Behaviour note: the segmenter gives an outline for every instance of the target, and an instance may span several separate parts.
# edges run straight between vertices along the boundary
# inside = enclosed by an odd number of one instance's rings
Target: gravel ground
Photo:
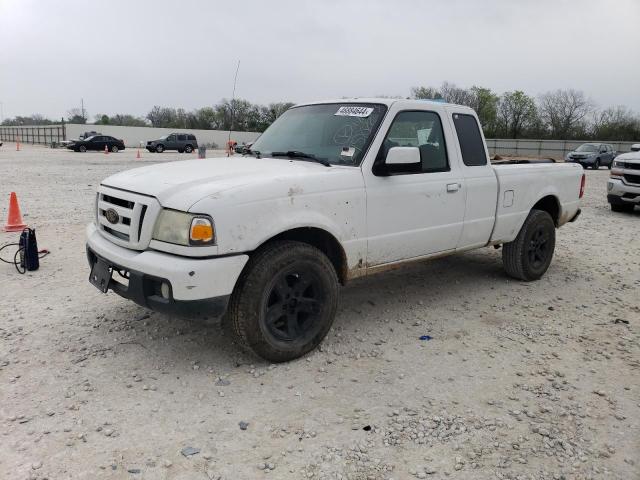
[[[640,209],[631,215],[612,213],[606,202],[606,170],[587,172],[587,187],[581,219],[560,229],[555,258],[545,278],[531,284],[514,281],[503,273],[499,251],[484,249],[355,281],[342,290],[338,318],[320,350],[290,364],[269,365],[236,349],[216,320],[179,318],[150,312],[111,293],[105,296],[89,285],[84,246],[84,227],[91,220],[95,187],[107,175],[143,163],[180,159],[188,155],[143,153],[143,160],[135,160],[135,149],[107,156],[26,146],[19,152],[9,143],[0,149],[0,213],[4,224],[8,192],[17,191],[25,220],[37,229],[39,246],[50,250],[39,271],[19,276],[10,264],[0,264],[0,479],[79,479],[376,479],[446,478],[457,479],[640,479],[640,249]],[[16,234],[0,233],[0,244],[15,240]]]

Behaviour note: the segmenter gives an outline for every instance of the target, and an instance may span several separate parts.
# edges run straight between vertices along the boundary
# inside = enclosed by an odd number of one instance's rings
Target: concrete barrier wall
[[[76,139],[85,132],[90,131],[94,131],[120,139],[122,139],[127,147],[139,147],[142,141],[144,145],[149,140],[155,140],[162,136],[175,132],[182,133],[190,133],[195,135],[199,144],[214,143],[220,148],[224,148],[228,139],[229,131],[188,129],[155,128],[149,127],[131,127],[103,125],[66,124],[66,135],[67,139]],[[240,144],[244,142],[248,143],[253,141],[261,134],[256,132],[232,132],[231,138]]]
[[[632,144],[636,143],[640,143],[640,139],[636,142],[594,141],[564,140],[544,140],[522,139],[486,139],[487,145],[490,155],[530,156],[535,157],[548,157],[556,159],[563,159],[566,154],[584,143],[607,143],[612,145],[614,150],[620,153],[624,153],[629,152]]]

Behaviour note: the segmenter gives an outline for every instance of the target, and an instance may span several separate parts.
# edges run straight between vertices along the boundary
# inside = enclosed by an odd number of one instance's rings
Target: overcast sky
[[[640,112],[640,0],[291,0],[247,1],[83,0],[0,0],[0,95],[5,117],[38,113],[55,118],[78,106],[82,97],[91,120],[96,113],[130,113],[143,116],[155,105],[194,108],[213,104],[231,95],[236,61],[241,60],[236,96],[255,102],[303,101],[346,96],[408,95],[411,86],[440,84],[446,80],[465,87],[479,84],[499,92],[520,89],[532,95],[559,88],[581,89],[600,106],[625,105]]]

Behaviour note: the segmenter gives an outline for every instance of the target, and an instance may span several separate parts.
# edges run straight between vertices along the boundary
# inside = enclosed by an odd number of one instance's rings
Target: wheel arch
[[[254,252],[259,250],[274,242],[285,240],[296,241],[308,244],[317,248],[327,256],[333,265],[339,280],[342,285],[346,284],[348,277],[348,265],[346,253],[339,240],[332,234],[326,230],[316,227],[297,227],[279,233],[271,237],[258,246]]]
[[[560,213],[560,203],[558,199],[555,195],[546,195],[540,199],[533,205],[532,210],[535,209],[545,211],[551,216],[553,220],[556,227],[560,226],[559,225]]]

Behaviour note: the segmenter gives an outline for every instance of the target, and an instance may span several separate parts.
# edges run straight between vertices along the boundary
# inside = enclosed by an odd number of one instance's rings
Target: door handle
[[[447,192],[456,192],[461,188],[461,184],[457,183],[449,183],[451,184],[447,184]]]

